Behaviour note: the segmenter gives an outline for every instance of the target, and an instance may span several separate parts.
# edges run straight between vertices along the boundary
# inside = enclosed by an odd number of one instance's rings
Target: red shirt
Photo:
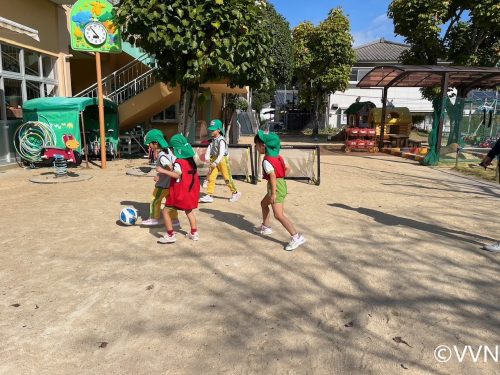
[[[191,210],[197,208],[198,204],[200,189],[200,183],[198,174],[195,168],[194,169],[187,160],[178,158],[175,162],[180,165],[182,172],[179,180],[171,179],[169,194],[166,202],[166,206],[175,208],[179,210]]]
[[[284,160],[280,155],[276,157],[266,156],[264,157],[264,161],[268,161],[272,166],[274,169],[274,171],[276,178],[284,178],[286,169]],[[266,173],[264,167],[263,170],[263,175],[264,179],[269,180],[269,175]]]

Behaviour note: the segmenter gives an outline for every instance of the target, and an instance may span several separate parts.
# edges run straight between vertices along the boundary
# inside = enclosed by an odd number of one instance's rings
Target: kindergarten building
[[[0,0],[0,165],[13,162],[12,148],[8,140],[12,138],[15,127],[23,120],[22,106],[25,101],[36,98],[55,96],[96,96],[96,70],[94,53],[71,51],[69,21],[71,6],[76,0],[22,0],[14,5],[11,0]],[[180,91],[178,87],[172,88],[155,80],[155,68],[151,68],[151,58],[128,43],[123,43],[123,51],[119,53],[101,55],[103,82],[105,96],[118,104],[121,131],[127,131],[140,124],[150,127],[159,128],[168,136],[176,132],[178,120],[178,103],[180,99]],[[211,118],[220,117],[224,93],[247,94],[248,88],[231,88],[224,82],[215,82],[203,86],[207,91],[205,99],[196,114],[196,118],[192,125],[193,140],[204,136],[205,125]]]

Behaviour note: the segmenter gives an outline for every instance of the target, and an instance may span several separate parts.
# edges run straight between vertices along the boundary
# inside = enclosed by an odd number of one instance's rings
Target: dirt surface
[[[146,217],[153,180],[125,175],[126,169],[144,164],[142,160],[109,162],[106,172],[95,167],[81,171],[94,176],[88,181],[69,184],[42,185],[29,182],[28,178],[42,171],[14,169],[0,172],[0,374],[451,374],[499,374],[500,365],[490,357],[474,362],[469,353],[461,364],[455,355],[446,364],[436,361],[433,350],[440,344],[461,350],[469,344],[476,353],[480,346],[500,346],[500,255],[480,250],[481,244],[500,239],[497,219],[500,189],[494,185],[393,157],[361,153],[352,155],[328,154],[322,156],[321,187],[291,181],[285,210],[309,242],[291,253],[282,250],[290,237],[273,221],[275,233],[268,238],[252,234],[252,227],[260,222],[259,202],[265,191],[265,184],[237,183],[244,196],[238,203],[228,203],[229,191],[223,186],[217,186],[215,203],[201,205],[197,213],[201,240],[196,243],[180,237],[175,245],[159,245],[156,239],[165,232],[163,228],[125,227],[116,223],[120,209],[133,205]],[[180,215],[184,231],[189,226],[184,215]]]

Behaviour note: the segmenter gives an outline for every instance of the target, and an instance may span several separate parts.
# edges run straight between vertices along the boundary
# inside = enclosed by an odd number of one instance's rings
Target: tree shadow
[[[261,237],[277,243],[284,246],[286,245],[286,243],[269,236],[264,236],[254,232],[253,231],[255,224],[245,219],[245,216],[240,214],[215,210],[213,209],[202,208],[198,210],[211,216],[215,219],[219,221],[230,225],[240,230],[251,234],[255,236]]]
[[[447,237],[454,240],[465,241],[477,245],[483,245],[484,242],[479,242],[479,240],[483,240],[487,242],[495,241],[490,238],[462,231],[445,228],[437,225],[423,222],[416,220],[403,217],[382,212],[382,211],[361,207],[357,208],[351,207],[347,205],[338,203],[328,204],[330,206],[347,210],[354,211],[372,218],[379,223],[388,226],[406,226],[415,229]]]

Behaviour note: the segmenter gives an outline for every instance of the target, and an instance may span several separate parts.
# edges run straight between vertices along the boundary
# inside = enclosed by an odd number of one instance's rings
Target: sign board
[[[122,50],[122,45],[120,29],[116,22],[116,17],[115,10],[112,5],[108,0],[79,0],[72,6],[70,17],[71,47],[74,50],[109,53],[120,53]]]

